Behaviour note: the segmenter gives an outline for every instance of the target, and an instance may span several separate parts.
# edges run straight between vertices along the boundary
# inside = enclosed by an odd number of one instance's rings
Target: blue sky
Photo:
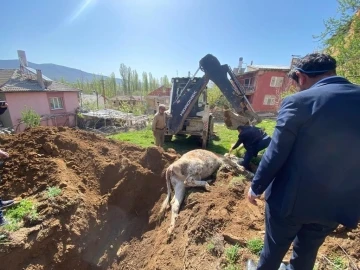
[[[0,44],[0,59],[17,59],[17,49],[26,50],[28,61],[39,63],[52,63],[80,69],[89,72],[107,75],[113,72],[119,77],[118,67],[123,63],[140,72],[145,71],[152,72],[154,76],[186,76],[188,71],[194,72],[197,68],[199,60],[208,53],[214,54],[220,61],[233,67],[237,66],[239,56],[243,57],[245,63],[281,65],[289,65],[292,55],[303,55],[318,48],[320,44],[313,39],[312,35],[321,33],[324,28],[323,20],[336,15],[337,4],[336,0],[305,0],[299,1],[281,0],[104,0],[4,0],[1,5]]]

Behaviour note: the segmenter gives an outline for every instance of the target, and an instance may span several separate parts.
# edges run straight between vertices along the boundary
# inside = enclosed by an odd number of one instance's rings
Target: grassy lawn
[[[215,137],[208,146],[208,150],[221,154],[225,154],[229,149],[237,140],[238,132],[235,130],[230,130],[226,128],[225,124],[215,124],[214,129]],[[143,130],[122,133],[110,136],[108,137],[115,139],[132,143],[144,147],[154,146],[154,140],[152,132],[150,127]],[[201,148],[201,146],[196,138],[188,137],[180,137],[174,136],[171,142],[165,142],[165,149],[171,148],[175,149],[178,153],[182,154],[186,152],[194,149]],[[275,124],[275,120],[264,120],[257,126],[263,128],[270,135],[272,135],[274,128]],[[242,155],[244,150],[239,151],[233,154]]]

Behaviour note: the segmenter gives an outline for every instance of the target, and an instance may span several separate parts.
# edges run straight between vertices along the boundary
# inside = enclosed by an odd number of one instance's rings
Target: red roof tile
[[[171,91],[171,87],[168,87],[162,86],[153,91],[148,94],[148,96],[170,96]]]

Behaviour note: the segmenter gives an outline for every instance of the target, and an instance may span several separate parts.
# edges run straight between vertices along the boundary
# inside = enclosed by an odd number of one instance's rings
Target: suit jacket
[[[232,148],[232,149],[236,149],[242,143],[247,151],[251,150],[255,147],[256,147],[259,142],[260,141],[264,138],[268,137],[268,135],[261,129],[257,127],[249,126],[245,126],[241,132],[238,136],[238,140]]]
[[[261,161],[252,183],[252,189],[255,194],[262,194],[266,188],[265,198],[271,208],[276,210],[284,217],[289,217],[302,224],[315,223],[327,225],[339,223],[351,228],[356,227],[360,219],[360,86],[352,84],[344,78],[336,76],[323,79],[308,89],[285,98],[281,106],[272,140]]]

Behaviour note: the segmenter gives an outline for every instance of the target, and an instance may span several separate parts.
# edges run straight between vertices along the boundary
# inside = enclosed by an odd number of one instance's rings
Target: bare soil
[[[170,212],[160,221],[157,215],[166,192],[164,173],[165,168],[180,156],[174,150],[165,151],[155,147],[144,149],[131,144],[107,139],[95,134],[67,128],[46,128],[40,127],[15,135],[0,137],[1,148],[9,152],[10,158],[6,160],[1,172],[2,180],[0,187],[0,194],[3,199],[18,198],[29,198],[36,202],[40,220],[36,222],[27,222],[23,228],[10,234],[10,241],[0,243],[0,269],[135,269],[221,269],[226,265],[224,250],[229,246],[238,242],[244,248],[249,239],[263,238],[264,230],[264,202],[260,200],[259,207],[251,205],[244,199],[249,183],[232,183],[232,172],[220,171],[209,193],[199,188],[190,190],[182,206],[173,237],[169,238],[166,233],[170,220]],[[323,256],[329,258],[334,255],[346,257],[341,247],[345,250],[360,267],[360,228],[351,231],[345,228],[339,228],[326,242],[319,252],[320,269],[333,269],[323,264]],[[62,194],[50,200],[46,195],[46,189],[50,186],[58,186],[62,189]],[[257,258],[245,248],[240,251],[240,264],[250,257]],[[210,241],[216,243],[216,248],[210,253],[207,247]]]

